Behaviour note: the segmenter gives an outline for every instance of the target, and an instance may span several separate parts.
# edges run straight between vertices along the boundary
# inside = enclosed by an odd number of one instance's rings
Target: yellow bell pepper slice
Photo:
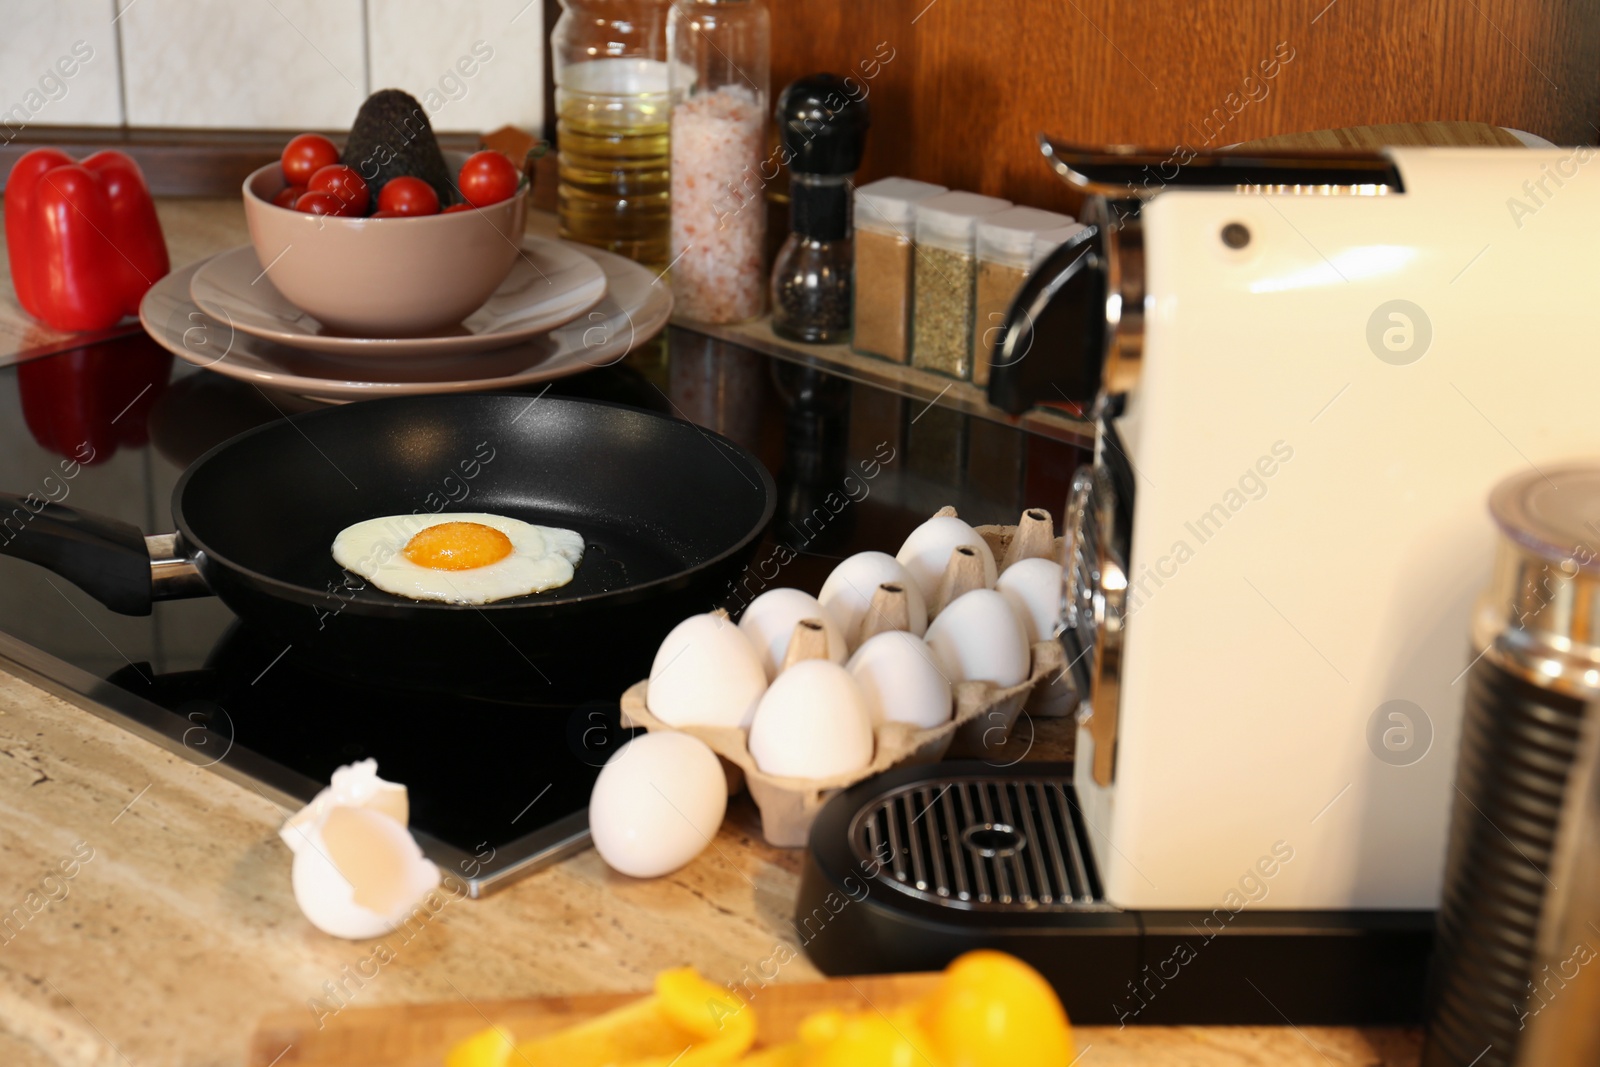
[[[655,994],[558,1032],[514,1044],[497,1028],[484,1031],[455,1047],[446,1062],[448,1067],[652,1067],[728,1067],[740,1058],[754,1042],[756,1027],[755,1013],[726,990],[703,979],[688,967],[659,974]]]
[[[738,1061],[736,1067],[804,1067],[805,1048],[798,1042],[794,1042],[769,1048],[753,1053]]]
[[[945,1067],[917,1020],[913,1011],[901,1010],[888,1015],[873,1011],[845,1015],[836,1011],[819,1013],[803,1021],[800,1030],[802,1053],[797,1060],[799,1067]]]
[[[499,1027],[490,1027],[459,1043],[447,1056],[446,1067],[504,1067],[514,1048],[514,1041],[506,1031]]]
[[[1059,1067],[1072,1061],[1074,1048],[1068,1018],[1052,987],[1037,971],[1014,957],[997,951],[980,950],[967,953],[951,963],[938,987],[922,1004],[916,1015],[934,1050],[949,1067]]]

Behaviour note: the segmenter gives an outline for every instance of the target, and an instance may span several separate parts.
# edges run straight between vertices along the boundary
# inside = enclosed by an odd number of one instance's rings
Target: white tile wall
[[[434,0],[0,0],[6,28],[0,35],[0,144],[30,125],[109,125],[302,129],[347,129],[364,97],[377,88],[399,87],[419,97],[437,130],[480,131],[511,123],[538,131],[543,123],[544,5],[557,0],[462,0],[445,6]]]
[[[5,30],[0,39],[0,138],[7,141],[26,125],[119,125],[122,121],[113,0],[53,0],[49,3],[4,3]]]
[[[437,130],[482,131],[510,123],[538,131],[543,122],[543,16],[541,0],[475,0],[443,10],[436,0],[367,0],[368,42],[372,89],[398,87],[419,98]]]
[[[313,128],[347,128],[367,92],[361,0],[121,0],[124,6],[118,24],[121,35],[127,122],[139,126]]]

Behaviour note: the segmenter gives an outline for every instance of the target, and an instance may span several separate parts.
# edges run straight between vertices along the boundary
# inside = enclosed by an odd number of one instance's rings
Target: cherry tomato
[[[463,203],[458,203],[444,209],[442,213],[451,213],[475,210],[473,204]]]
[[[330,193],[313,191],[303,194],[296,202],[294,206],[296,210],[316,215],[333,216],[344,214],[343,205],[339,198]]]
[[[298,200],[307,190],[304,185],[288,185],[273,198],[273,202],[276,206],[293,209]]]
[[[353,168],[338,163],[321,168],[313,174],[307,185],[308,192],[324,192],[334,196],[345,206],[341,214],[358,217],[365,215],[370,204],[370,194],[367,184]]]
[[[422,179],[409,176],[401,176],[390,180],[379,193],[378,206],[382,211],[398,215],[422,216],[439,213],[439,197],[431,185]]]
[[[484,150],[473,154],[463,165],[458,177],[459,189],[467,203],[476,207],[484,207],[510,198],[517,190],[520,180],[518,171],[508,158],[496,151]]]
[[[285,179],[289,184],[304,186],[318,169],[339,162],[338,148],[328,139],[320,135],[306,133],[294,137],[283,150],[281,164]]]

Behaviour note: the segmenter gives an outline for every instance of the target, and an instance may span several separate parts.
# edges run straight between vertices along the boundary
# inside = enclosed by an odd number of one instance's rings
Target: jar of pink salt
[[[739,322],[761,315],[767,283],[763,259],[765,228],[764,187],[776,177],[782,160],[768,151],[770,20],[765,0],[675,0],[668,21],[668,52],[671,59],[673,102],[670,126],[670,273],[677,314],[708,323]]]

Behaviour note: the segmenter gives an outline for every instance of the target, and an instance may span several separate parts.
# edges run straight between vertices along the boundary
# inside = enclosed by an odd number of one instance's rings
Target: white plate
[[[236,330],[292,347],[362,359],[389,359],[460,354],[502,348],[570,322],[597,304],[606,293],[606,274],[585,251],[561,242],[530,236],[523,239],[522,252],[506,279],[486,303],[451,332],[419,338],[360,338],[326,332],[326,327],[282,296],[262,269],[253,247],[248,244],[213,257],[200,265],[189,283],[189,297],[212,319],[232,323]]]
[[[650,338],[667,324],[673,305],[668,287],[649,270],[617,255],[585,248],[607,278],[607,296],[570,324],[522,343],[465,360],[456,355],[409,359],[397,364],[380,365],[365,356],[349,359],[286,347],[243,333],[226,320],[208,317],[188,296],[192,276],[204,263],[189,265],[162,278],[147,293],[140,306],[140,321],[157,342],[191,364],[259,386],[324,400],[341,401],[388,396],[482,391],[523,386],[614,363],[638,343]]]

